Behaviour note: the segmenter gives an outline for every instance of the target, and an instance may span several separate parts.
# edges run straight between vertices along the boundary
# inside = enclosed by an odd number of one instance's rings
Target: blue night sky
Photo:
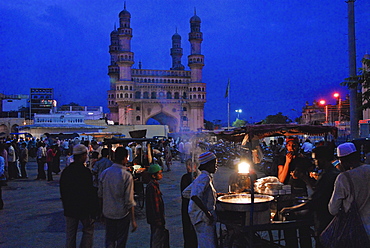
[[[259,121],[267,116],[281,112],[293,119],[300,115],[300,111],[306,101],[325,99],[334,104],[333,93],[338,90],[343,97],[349,92],[339,84],[348,76],[347,5],[344,0],[303,1],[299,0],[261,1],[232,0],[126,0],[126,6],[131,15],[131,27],[133,28],[132,49],[135,55],[135,68],[141,60],[143,69],[169,69],[171,65],[170,49],[172,36],[177,28],[182,38],[183,56],[182,61],[188,71],[187,63],[190,47],[188,36],[190,28],[189,20],[193,15],[195,6],[197,14],[202,19],[201,28],[203,34],[202,53],[205,57],[205,66],[203,70],[203,80],[207,85],[207,102],[205,108],[205,119],[212,121],[216,119],[227,120],[227,101],[224,97],[228,78],[231,82],[230,98],[231,120],[236,120],[235,109],[243,109],[240,118],[250,121]],[[75,102],[81,105],[103,106],[107,109],[107,91],[110,87],[106,68],[110,62],[108,47],[110,43],[110,34],[118,20],[118,15],[124,5],[123,1],[103,0],[93,1],[77,0],[1,0],[0,5],[0,68],[1,92],[5,94],[29,94],[30,87],[50,87],[55,89],[55,97],[60,105]],[[361,67],[360,60],[370,49],[370,1],[357,0],[355,4],[357,47],[357,67]]]

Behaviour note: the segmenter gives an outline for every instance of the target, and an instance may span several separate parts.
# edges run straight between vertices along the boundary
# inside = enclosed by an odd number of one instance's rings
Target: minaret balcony
[[[203,41],[203,34],[200,32],[192,32],[190,33],[189,34],[189,40],[198,40]]]

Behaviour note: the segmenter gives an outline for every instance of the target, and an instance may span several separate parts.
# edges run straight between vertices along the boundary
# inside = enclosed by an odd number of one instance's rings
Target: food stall
[[[246,182],[244,192],[236,192],[233,190],[227,194],[218,197],[217,202],[217,211],[220,224],[220,230],[221,246],[226,245],[228,247],[281,247],[281,231],[290,229],[292,230],[312,227],[313,223],[311,219],[300,219],[288,220],[282,217],[279,212],[283,207],[295,205],[299,199],[293,194],[289,185],[282,185],[276,177],[267,177],[258,179],[253,169],[253,163],[256,159],[254,150],[259,146],[259,140],[265,137],[278,136],[306,135],[313,136],[322,136],[326,141],[330,135],[333,139],[337,137],[337,128],[329,126],[319,126],[292,124],[272,124],[270,125],[253,125],[235,129],[230,131],[222,131],[217,133],[218,138],[235,142],[241,142],[242,145],[248,152],[249,157],[244,158],[249,164],[247,169],[239,167],[239,176],[236,176],[237,180]]]
[[[148,183],[149,179],[149,175],[147,172],[146,168],[152,161],[152,151],[150,143],[156,141],[151,138],[142,138],[142,133],[135,137],[141,137],[139,138],[104,138],[103,145],[108,147],[110,153],[110,157],[112,157],[112,151],[116,149],[119,145],[125,147],[131,143],[135,143],[140,144],[140,151],[138,160],[138,164],[133,164],[131,172],[134,178],[134,193],[135,201],[137,202],[137,206],[142,209],[144,207],[145,197],[145,188],[144,184]]]

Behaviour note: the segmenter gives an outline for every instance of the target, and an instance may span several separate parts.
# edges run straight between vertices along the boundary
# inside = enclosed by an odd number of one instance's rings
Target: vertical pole
[[[29,105],[30,103],[29,108],[29,120],[31,120],[32,115],[31,104],[32,106],[31,99],[31,94],[30,96]],[[31,123],[32,122],[28,123],[31,124]]]
[[[356,53],[355,30],[355,21],[354,4],[355,0],[347,0],[348,8],[348,34],[349,68],[349,76],[352,78],[356,77],[357,74],[356,69]],[[349,89],[350,105],[350,124],[351,138],[354,139],[358,138],[359,134],[358,119],[357,96],[358,87],[352,87]],[[355,79],[351,79],[351,81],[353,80]]]
[[[227,104],[228,112],[228,131],[230,128],[230,80],[229,78],[228,87],[228,96],[227,94],[228,100],[228,106]]]
[[[339,96],[338,109],[338,120],[340,124],[341,118],[341,99]]]
[[[325,105],[325,122],[328,123],[328,105]]]

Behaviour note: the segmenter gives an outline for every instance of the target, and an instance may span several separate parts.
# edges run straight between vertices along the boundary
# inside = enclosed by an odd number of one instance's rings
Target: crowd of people
[[[146,216],[151,231],[150,247],[169,247],[169,232],[166,228],[165,209],[159,182],[163,177],[163,170],[171,171],[172,160],[178,155],[174,151],[179,150],[180,162],[185,163],[186,173],[182,176],[180,184],[182,203],[181,207],[184,242],[184,247],[217,247],[216,222],[216,190],[213,183],[213,175],[217,170],[217,156],[213,153],[193,146],[189,140],[179,141],[176,145],[172,138],[143,144],[131,143],[114,147],[104,147],[96,141],[64,140],[55,139],[49,140],[20,139],[6,141],[0,144],[0,210],[4,207],[1,195],[1,187],[15,179],[28,179],[27,164],[29,157],[34,157],[38,165],[37,180],[53,181],[53,174],[60,174],[60,191],[66,222],[66,247],[76,247],[77,228],[81,221],[83,227],[80,247],[93,247],[94,221],[104,220],[106,229],[105,247],[125,247],[130,229],[134,232],[137,228],[135,216],[134,180],[144,180],[147,185],[145,198]],[[319,237],[321,233],[339,211],[347,211],[355,198],[366,231],[370,239],[370,184],[370,165],[360,163],[359,153],[354,144],[349,142],[340,145],[335,149],[330,145],[323,143],[312,144],[309,140],[301,142],[295,137],[287,137],[286,140],[279,138],[276,142],[272,141],[269,145],[274,152],[278,178],[281,183],[291,185],[294,194],[308,196],[309,200],[303,204],[282,208],[280,214],[293,216],[301,210],[308,210],[308,214],[303,218],[313,218],[315,225],[315,236]],[[283,231],[287,247],[308,247],[312,247],[308,229],[300,228],[299,233],[301,237],[289,230]],[[347,173],[353,181],[355,192],[349,191],[349,182],[343,173]],[[139,163],[146,171],[140,175],[135,174],[135,167]],[[60,156],[65,156],[66,165],[61,169]],[[318,238],[315,247],[322,247]],[[303,217],[296,214],[297,219]],[[336,158],[341,162],[336,164]]]
[[[343,176],[346,172],[352,179],[355,186],[356,202],[365,228],[370,239],[370,215],[368,210],[370,205],[369,183],[370,175],[370,165],[360,163],[360,154],[353,143],[349,142],[341,144],[335,149],[330,145],[323,143],[318,143],[315,147],[311,145],[309,150],[304,150],[305,146],[300,146],[299,140],[295,137],[288,137],[285,142],[286,152],[284,157],[278,162],[278,178],[282,183],[291,185],[294,194],[308,196],[308,201],[302,204],[283,208],[280,213],[284,215],[290,215],[292,219],[299,218],[312,218],[315,225],[314,227],[316,240],[316,247],[323,247],[320,240],[320,235],[330,223],[333,218],[342,208],[346,212],[354,198],[354,196],[350,194],[348,180]],[[300,247],[312,247],[308,228],[299,228],[299,234],[301,238],[299,239]],[[298,247],[298,241],[297,236],[294,230],[285,230],[284,233],[287,247]],[[337,158],[340,162],[338,165]]]

